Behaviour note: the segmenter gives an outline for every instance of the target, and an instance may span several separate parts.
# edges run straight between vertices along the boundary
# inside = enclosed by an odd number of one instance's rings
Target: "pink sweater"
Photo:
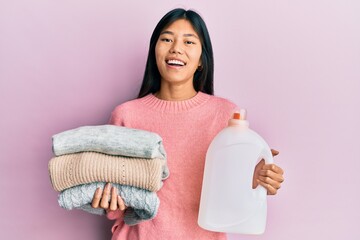
[[[167,158],[170,175],[159,192],[160,206],[157,216],[152,220],[143,222],[135,226],[130,227],[123,222],[120,211],[108,212],[108,218],[117,219],[112,229],[113,235],[112,240],[221,240],[226,239],[226,234],[211,232],[200,228],[197,223],[204,164],[206,152],[210,143],[217,133],[225,127],[232,113],[236,106],[227,100],[199,92],[195,97],[184,101],[170,101],[160,100],[151,94],[139,99],[133,100],[120,105],[112,112],[110,123],[117,125],[146,130],[158,133],[163,139],[163,143],[167,154]]]

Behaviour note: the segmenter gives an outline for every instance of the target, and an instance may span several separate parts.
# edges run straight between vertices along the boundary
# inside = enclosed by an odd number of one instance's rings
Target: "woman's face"
[[[175,84],[186,83],[190,81],[192,82],[195,71],[201,64],[201,57],[202,49],[201,42],[198,35],[193,28],[190,22],[183,19],[181,19],[174,22],[162,31],[156,44],[155,51],[156,61],[158,69],[161,75],[162,81],[167,81],[168,83]]]

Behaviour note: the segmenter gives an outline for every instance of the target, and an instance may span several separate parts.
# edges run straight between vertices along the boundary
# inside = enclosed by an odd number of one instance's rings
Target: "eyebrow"
[[[194,34],[189,33],[187,34],[183,34],[184,37],[194,37],[199,39],[199,37],[198,36]],[[168,34],[173,35],[175,34],[171,31],[166,30],[160,33],[162,34],[159,35]]]

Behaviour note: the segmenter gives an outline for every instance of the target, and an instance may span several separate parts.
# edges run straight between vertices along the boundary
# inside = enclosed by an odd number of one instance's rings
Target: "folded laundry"
[[[118,189],[118,193],[122,198],[127,208],[124,214],[124,220],[127,225],[135,225],[142,221],[151,219],[156,216],[160,201],[155,192],[148,191],[143,189],[112,183],[112,185]],[[85,184],[66,189],[59,194],[58,202],[60,206],[68,210],[75,209],[80,209],[91,213],[100,215],[105,214],[104,209],[98,208],[92,208],[91,204],[95,190],[99,187],[104,189],[105,183],[103,182],[95,182],[93,183]]]
[[[169,172],[168,172],[165,159],[154,158],[150,160],[142,158],[136,158],[120,156],[115,156],[94,152],[82,152],[80,153],[67,154],[52,158],[49,163],[49,169],[50,177],[53,187],[57,191],[62,191],[68,188],[83,184],[94,182],[110,182],[142,188],[151,191],[158,191],[162,185],[162,181],[168,177]]]
[[[99,125],[97,126],[85,126],[66,131],[53,135],[52,139],[53,143],[53,151],[56,156],[72,153],[75,153],[87,151],[91,151],[103,153],[111,155],[118,155],[143,158],[166,158],[166,154],[162,143],[162,139],[158,134],[148,131],[112,125]]]

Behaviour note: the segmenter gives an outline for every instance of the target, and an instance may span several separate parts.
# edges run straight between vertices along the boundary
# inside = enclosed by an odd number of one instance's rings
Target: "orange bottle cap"
[[[239,112],[235,112],[233,115],[233,119],[238,119],[239,121],[240,117],[240,113]]]

